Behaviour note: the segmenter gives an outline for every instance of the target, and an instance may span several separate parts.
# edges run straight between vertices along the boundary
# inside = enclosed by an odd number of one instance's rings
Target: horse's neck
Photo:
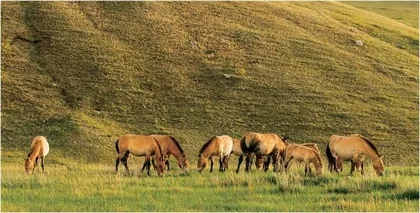
[[[41,150],[41,146],[36,146],[38,145],[34,146],[31,150],[31,151],[28,156],[28,158],[30,158],[33,162],[34,160],[39,154]]]
[[[174,143],[173,143],[169,146],[171,147],[168,147],[169,152],[176,158],[178,159],[181,158],[182,154],[183,154],[176,144]]]
[[[376,161],[376,160],[381,157],[368,145],[370,144],[365,144],[365,150],[366,150],[365,154],[369,157],[370,157],[372,161]]]

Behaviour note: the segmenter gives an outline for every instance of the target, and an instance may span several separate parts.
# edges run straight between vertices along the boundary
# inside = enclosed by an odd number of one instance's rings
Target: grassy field
[[[386,2],[382,1],[348,1],[343,3],[365,10],[389,17],[402,23],[412,27],[418,29],[419,23],[419,1],[409,1],[411,2],[406,1],[402,2],[403,1],[390,1]]]
[[[27,211],[32,212],[53,211],[88,211],[92,212],[103,211],[203,211],[346,211],[392,211],[403,212],[408,211],[419,212],[419,184],[418,179],[419,171],[417,167],[388,167],[386,177],[376,177],[369,165],[365,177],[359,174],[348,176],[348,170],[339,175],[327,173],[320,177],[304,177],[302,168],[293,167],[289,174],[257,171],[235,173],[232,169],[225,173],[216,172],[211,174],[207,168],[202,174],[192,170],[185,176],[180,170],[176,169],[160,178],[153,172],[151,178],[137,172],[127,175],[122,171],[116,175],[113,168],[108,165],[90,164],[82,165],[70,163],[64,166],[48,166],[45,173],[40,173],[30,176],[24,174],[22,165],[2,165],[2,200],[1,205],[2,211]]]

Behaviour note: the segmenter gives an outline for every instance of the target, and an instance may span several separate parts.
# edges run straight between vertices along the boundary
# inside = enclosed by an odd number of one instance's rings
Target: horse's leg
[[[211,165],[210,172],[214,171],[213,170],[213,166],[214,162],[213,156],[210,157]]]
[[[223,160],[224,158],[221,154],[219,157],[219,162],[220,166],[219,167],[219,171],[223,172],[225,170],[224,167]]]
[[[128,162],[127,163],[129,155],[130,154],[128,150],[124,155],[121,160],[125,167],[127,173],[129,173]]]
[[[264,172],[268,172],[267,171],[269,168],[271,158],[268,154],[267,157],[267,158],[265,162],[264,163]]]
[[[43,173],[45,171],[44,168],[44,156],[41,157],[41,164]]]
[[[253,155],[251,154],[247,154],[246,159],[246,167],[245,171],[248,172],[250,171],[252,162],[251,162]]]
[[[34,168],[33,172],[35,169],[36,168],[38,169],[37,171],[39,172],[39,167],[38,168],[37,167],[38,165],[38,163],[39,157],[36,157],[34,167]]]
[[[293,158],[293,156],[288,160],[287,160],[284,167],[285,169],[286,175],[287,173],[287,172],[291,163],[291,162]]]
[[[279,161],[278,163],[279,159],[278,156],[280,155],[276,154],[275,154],[272,156],[273,160],[273,171],[277,173],[278,171],[279,173],[279,167],[278,169],[279,165]]]
[[[361,162],[361,174],[364,175],[364,162]]]
[[[225,156],[223,161],[225,169],[225,172],[227,170],[229,165],[228,165],[230,158],[231,154],[230,154],[226,156]]]
[[[351,168],[350,175],[354,175],[353,174],[355,170],[355,164],[352,160],[351,162]]]
[[[120,158],[119,155],[116,159],[116,172],[118,172],[118,167],[120,162]]]
[[[242,164],[243,159],[243,155],[240,155],[239,159],[238,160],[238,166],[236,172],[237,173],[239,173],[241,162]]]

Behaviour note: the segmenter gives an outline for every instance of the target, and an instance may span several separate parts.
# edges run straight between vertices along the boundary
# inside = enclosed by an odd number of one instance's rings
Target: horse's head
[[[261,169],[263,166],[265,158],[262,156],[260,156],[256,158],[255,164],[257,169]]]
[[[323,174],[323,165],[322,164],[317,168],[316,169],[316,174],[319,176]]]
[[[181,169],[185,172],[188,172],[188,162],[185,155],[183,153],[181,157],[181,158],[178,164]]]
[[[377,175],[381,176],[385,174],[384,168],[383,157],[384,156],[380,156],[378,159],[373,162],[373,166],[377,174]]]
[[[163,175],[165,168],[165,163],[167,159],[167,157],[163,156],[159,157],[156,157],[157,161],[157,166],[156,164],[157,168],[156,167],[158,175],[159,176],[163,176]]]
[[[207,158],[204,157],[202,153],[201,152],[198,156],[197,170],[198,172],[202,172],[203,168],[204,170],[207,164]]]
[[[28,157],[27,159],[26,157],[25,164],[25,172],[28,174],[30,174],[32,171],[34,167],[34,164],[32,160]]]
[[[343,166],[343,162],[341,158],[337,158],[335,162],[336,162],[336,166],[337,170],[341,170],[342,171]]]

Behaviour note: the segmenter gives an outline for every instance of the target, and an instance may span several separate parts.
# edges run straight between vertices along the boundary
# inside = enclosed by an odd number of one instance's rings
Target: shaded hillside
[[[418,34],[417,30],[387,18],[339,3],[329,2],[291,3],[209,2],[2,2],[2,161],[21,160],[29,148],[30,139],[36,135],[45,135],[50,141],[51,159],[58,163],[68,158],[92,162],[112,162],[115,157],[114,142],[120,135],[130,132],[139,134],[160,133],[171,134],[179,140],[194,166],[199,147],[212,136],[224,134],[239,138],[245,131],[288,133],[295,142],[317,141],[323,148],[330,134],[360,133],[371,139],[385,156],[385,164],[418,164]],[[363,40],[364,46],[355,46],[355,40]]]

